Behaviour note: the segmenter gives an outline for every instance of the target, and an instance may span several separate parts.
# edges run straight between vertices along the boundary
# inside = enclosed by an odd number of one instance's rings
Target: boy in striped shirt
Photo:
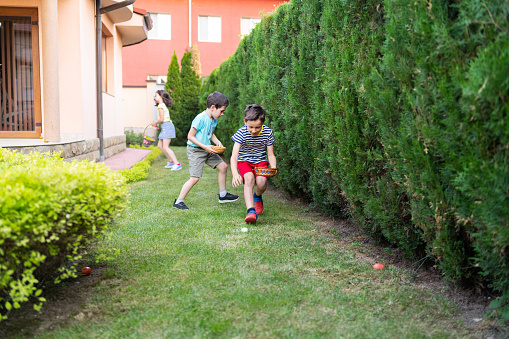
[[[246,106],[244,113],[244,121],[245,125],[238,130],[231,138],[235,143],[233,149],[231,159],[231,169],[233,176],[232,185],[235,187],[244,183],[244,196],[247,209],[246,223],[256,223],[258,215],[264,210],[262,196],[267,187],[267,177],[255,175],[254,167],[266,167],[276,168],[276,160],[273,147],[275,140],[272,130],[264,124],[265,118],[265,109],[259,105],[255,104]],[[255,184],[257,189],[253,192]]]

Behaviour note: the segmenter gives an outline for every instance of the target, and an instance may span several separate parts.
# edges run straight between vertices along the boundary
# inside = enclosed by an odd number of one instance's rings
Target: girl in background
[[[158,114],[159,120],[152,122],[152,126],[156,127],[160,123],[161,130],[159,137],[158,146],[161,150],[168,160],[167,164],[164,168],[169,168],[174,171],[182,169],[181,165],[178,161],[174,152],[169,148],[170,140],[176,137],[174,125],[170,119],[169,108],[173,106],[173,100],[165,90],[158,90],[154,96],[154,100],[158,109]]]

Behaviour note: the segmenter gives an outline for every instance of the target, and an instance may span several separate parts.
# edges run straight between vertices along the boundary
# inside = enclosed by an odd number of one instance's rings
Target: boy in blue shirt
[[[231,169],[233,176],[232,184],[235,188],[244,182],[244,196],[247,209],[247,215],[244,222],[252,224],[256,223],[258,215],[264,210],[262,196],[267,187],[267,177],[257,175],[254,171],[254,167],[266,167],[276,168],[276,160],[273,147],[275,140],[272,130],[268,126],[264,125],[265,117],[265,108],[256,104],[247,106],[244,112],[244,121],[245,125],[238,130],[231,138],[235,143],[233,149],[231,159]],[[256,183],[256,191],[252,191]]]
[[[186,210],[189,209],[184,202],[185,197],[202,176],[204,164],[219,170],[218,176],[219,186],[219,203],[233,202],[237,200],[239,196],[231,194],[226,191],[226,187],[227,165],[212,147],[211,141],[216,145],[222,147],[222,144],[215,135],[214,131],[217,125],[217,120],[223,115],[226,108],[229,104],[228,98],[219,92],[212,92],[207,99],[207,109],[195,117],[188,134],[187,151],[189,162],[190,179],[184,184],[178,198],[174,202],[173,207]]]

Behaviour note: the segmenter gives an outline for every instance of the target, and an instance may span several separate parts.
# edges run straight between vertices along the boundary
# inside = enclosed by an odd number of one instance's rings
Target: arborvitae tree
[[[165,85],[165,90],[169,93],[172,98],[174,103],[173,108],[170,109],[170,115],[173,122],[175,126],[176,132],[177,140],[184,135],[185,139],[186,138],[189,126],[184,126],[180,121],[180,115],[182,95],[182,84],[180,76],[179,65],[177,57],[174,51],[170,64],[168,68],[167,79]],[[184,145],[181,142],[180,145]]]
[[[199,113],[199,95],[201,84],[201,80],[192,67],[191,61],[193,53],[189,52],[184,54],[183,58],[181,60],[181,74],[180,74],[182,85],[182,93],[180,105],[180,109],[178,123],[181,126],[182,130],[188,131],[194,117]],[[184,144],[187,140],[187,133],[177,135],[175,144]]]
[[[165,89],[170,95],[174,101],[173,111],[178,112],[180,105],[180,99],[182,95],[182,83],[180,77],[179,65],[177,57],[175,51],[172,57],[170,64],[168,68],[167,79],[165,85]]]

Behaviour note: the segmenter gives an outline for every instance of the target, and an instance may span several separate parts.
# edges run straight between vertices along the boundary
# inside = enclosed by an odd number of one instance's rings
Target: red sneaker
[[[262,214],[263,210],[264,210],[263,201],[261,196],[258,198],[255,197],[253,193],[253,195],[255,208],[255,210],[258,215]]]
[[[248,213],[245,219],[245,222],[248,224],[252,224],[256,223],[257,219],[257,215],[258,214],[252,212]]]

